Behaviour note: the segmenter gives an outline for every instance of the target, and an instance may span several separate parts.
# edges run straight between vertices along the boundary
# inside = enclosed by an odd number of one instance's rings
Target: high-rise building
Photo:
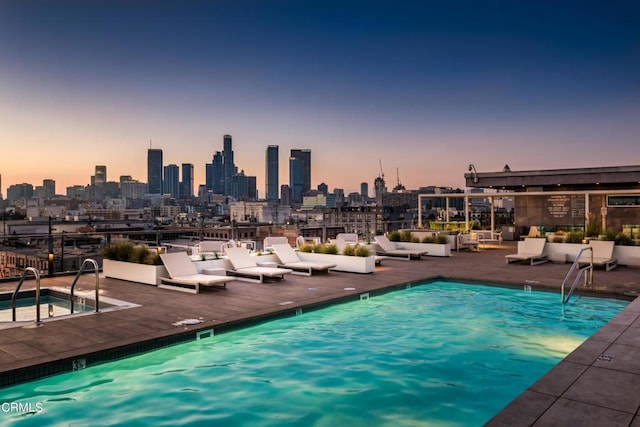
[[[44,179],[43,182],[43,197],[47,199],[53,198],[55,195],[55,180],[51,179]]]
[[[265,192],[266,200],[270,202],[278,202],[279,180],[279,160],[278,156],[279,152],[279,147],[276,145],[269,145],[266,150],[266,185]]]
[[[290,206],[291,204],[291,190],[289,186],[290,185],[281,185],[280,190],[280,204],[286,206]]]
[[[180,195],[179,188],[179,168],[176,164],[171,164],[164,167],[164,194],[168,194],[177,199]]]
[[[20,184],[14,184],[7,188],[7,198],[10,202],[22,199],[28,199],[34,196],[34,189],[32,184],[24,183]]]
[[[105,165],[96,165],[95,167],[94,184],[93,182],[94,185],[102,188],[107,181],[107,169]]]
[[[320,194],[326,196],[328,195],[328,185],[323,182],[320,184],[318,184],[317,189],[318,194]]]
[[[162,194],[163,188],[163,154],[161,149],[148,149],[147,178],[149,194]]]
[[[295,204],[301,204],[303,196],[311,189],[311,150],[307,149],[292,149],[289,161],[289,171],[291,194],[291,202]]]
[[[224,135],[223,140],[223,150],[222,154],[223,158],[224,174],[224,188],[223,195],[232,195],[232,180],[233,176],[238,172],[234,163],[234,154],[232,148],[232,139],[231,135]]]
[[[368,183],[366,182],[362,182],[360,186],[360,194],[364,201],[367,197],[368,199]]]
[[[206,164],[206,182],[206,189],[210,191],[215,194],[223,194],[224,190],[224,169],[223,156],[221,152],[218,151],[214,154],[213,159],[211,164]]]
[[[194,165],[187,163],[182,163],[181,167],[182,169],[182,179],[180,185],[180,197],[185,198],[189,198],[193,197],[194,191]]]

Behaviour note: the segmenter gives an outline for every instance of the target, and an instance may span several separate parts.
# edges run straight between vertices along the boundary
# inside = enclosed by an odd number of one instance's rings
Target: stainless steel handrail
[[[576,287],[580,278],[586,269],[590,272],[585,277],[585,284],[591,284],[593,280],[593,249],[590,245],[580,250],[570,269],[562,283],[561,290],[561,296],[563,304],[566,304],[568,302]],[[564,292],[565,285],[568,280],[574,272],[576,268],[578,268],[578,272],[576,277],[565,299]],[[589,264],[584,267],[580,268],[580,260],[584,251],[590,251],[590,257]]]
[[[93,259],[88,258],[83,261],[80,267],[78,272],[71,286],[70,295],[70,313],[74,314],[74,290],[78,280],[81,274],[83,273],[85,265],[89,263],[93,264],[95,275],[95,312],[99,312],[99,267],[97,261]]]
[[[12,321],[16,322],[16,302],[17,296],[21,287],[25,280],[28,272],[32,271],[36,280],[36,323],[40,323],[40,274],[38,270],[32,267],[27,267],[23,273],[22,277],[15,290],[12,296]]]

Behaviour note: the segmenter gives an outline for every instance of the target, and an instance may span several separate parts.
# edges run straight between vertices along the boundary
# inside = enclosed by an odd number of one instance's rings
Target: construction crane
[[[384,179],[384,173],[382,167],[381,159],[379,159],[379,163],[380,171],[379,177],[382,179]]]

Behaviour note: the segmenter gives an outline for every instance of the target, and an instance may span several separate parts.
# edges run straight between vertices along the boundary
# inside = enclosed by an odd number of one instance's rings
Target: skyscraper
[[[292,194],[291,202],[295,204],[302,203],[302,199],[305,193],[311,189],[311,149],[292,149],[289,161],[289,169],[291,194]]]
[[[278,156],[279,152],[279,147],[276,145],[269,145],[266,150],[266,182],[265,195],[268,202],[278,202],[279,180],[279,160]]]
[[[214,155],[211,164],[206,164],[206,189],[211,191],[216,194],[223,194],[224,190],[224,166],[222,153],[218,150]]]
[[[176,164],[171,164],[164,167],[164,194],[170,194],[172,198],[177,198],[180,196],[179,187],[179,168]]]
[[[95,168],[95,172],[94,185],[98,187],[104,187],[104,185],[107,181],[107,169],[105,165],[96,165]]]
[[[162,194],[163,188],[163,154],[161,149],[148,149],[148,165],[147,178],[149,194]]]
[[[182,163],[181,167],[182,169],[182,179],[180,185],[180,198],[189,198],[193,197],[194,191],[194,165],[187,163]]]
[[[55,195],[55,180],[51,179],[44,179],[43,182],[43,192],[44,192],[43,196],[48,199],[54,197]]]
[[[363,200],[367,198],[368,198],[368,183],[366,182],[362,182],[360,185],[360,195],[362,196]]]
[[[224,188],[223,195],[231,195],[232,191],[232,177],[237,173],[236,168],[234,162],[234,154],[232,148],[232,139],[231,135],[224,135],[223,140],[223,150],[222,154],[223,158],[224,174]]]

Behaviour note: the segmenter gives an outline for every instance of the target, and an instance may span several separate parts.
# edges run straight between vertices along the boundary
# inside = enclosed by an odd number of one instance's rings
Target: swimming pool
[[[70,294],[67,292],[63,292],[48,288],[42,288],[40,296],[40,310],[42,319],[67,315],[71,314],[70,307]],[[16,302],[16,321],[34,321],[36,318],[36,304],[35,291],[31,290],[19,292]],[[12,322],[12,310],[11,297],[13,293],[4,293],[0,295],[0,322]],[[75,313],[90,311],[95,309],[95,301],[80,297],[75,295],[74,310]]]
[[[443,282],[436,282],[362,301],[338,305],[294,317],[282,319],[82,370],[8,388],[2,391],[3,403],[24,404],[22,410],[0,413],[0,422],[13,425],[94,424],[185,425],[317,425],[415,425],[480,426],[628,304],[623,301],[577,297],[564,307],[558,294]]]

